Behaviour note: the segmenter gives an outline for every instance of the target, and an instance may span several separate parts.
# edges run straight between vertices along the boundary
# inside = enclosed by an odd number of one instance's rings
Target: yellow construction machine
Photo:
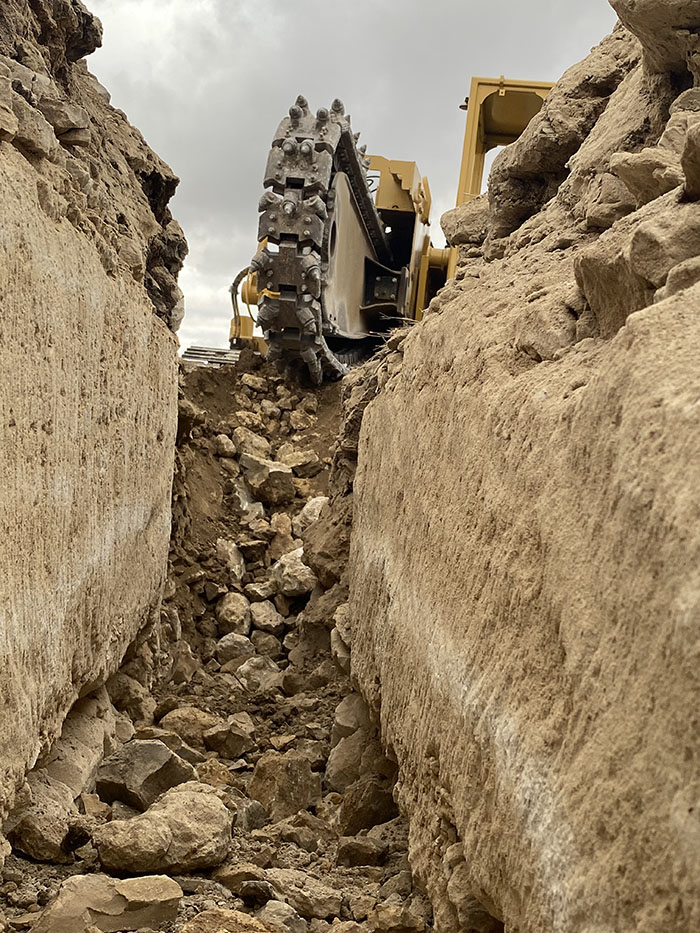
[[[305,98],[299,97],[277,129],[265,169],[256,255],[230,287],[234,311],[230,334],[231,348],[255,341],[259,347],[268,346],[268,357],[284,366],[297,359],[304,361],[314,382],[343,376],[349,364],[380,344],[389,330],[406,321],[418,321],[434,295],[454,273],[458,250],[434,248],[430,239],[431,188],[414,162],[390,160],[382,156],[367,156],[340,100],[312,115]],[[474,77],[466,103],[467,119],[457,198],[458,206],[480,195],[486,154],[492,149],[515,141],[540,108],[552,85],[540,82],[509,81]],[[250,314],[240,314],[239,289]],[[265,338],[253,337],[255,323]]]

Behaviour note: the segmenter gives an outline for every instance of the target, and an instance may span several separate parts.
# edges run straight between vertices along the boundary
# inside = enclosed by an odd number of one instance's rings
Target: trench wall
[[[84,59],[101,41],[101,26],[79,2],[12,2],[0,11],[0,475],[0,561],[3,599],[0,608],[0,813],[7,810],[26,771],[58,733],[72,703],[115,671],[128,644],[158,606],[166,568],[177,396],[176,328],[182,309],[176,278],[187,247],[166,206],[178,179],[146,145],[86,67]]]
[[[523,138],[496,160],[488,196],[444,218],[445,230],[462,251],[458,276],[378,367],[376,396],[363,415],[356,480],[350,568],[353,676],[381,718],[383,737],[399,763],[398,801],[411,819],[411,864],[432,895],[438,931],[477,929],[516,931],[686,931],[700,925],[698,663],[700,612],[700,395],[697,374],[700,239],[692,232],[700,209],[692,194],[698,99],[691,73],[656,66],[631,33],[619,26],[588,59],[567,73]],[[494,926],[469,925],[484,907]]]

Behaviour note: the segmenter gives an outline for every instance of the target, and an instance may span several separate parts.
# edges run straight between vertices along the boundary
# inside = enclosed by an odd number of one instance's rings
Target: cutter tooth
[[[269,255],[263,250],[259,250],[250,262],[250,268],[251,272],[262,272],[268,265],[270,261]]]
[[[281,199],[271,191],[267,190],[262,196],[258,204],[258,211],[262,213],[276,205],[279,201]]]
[[[328,210],[326,205],[320,197],[317,195],[307,199],[302,203],[305,211],[316,215],[324,221],[328,218]]]

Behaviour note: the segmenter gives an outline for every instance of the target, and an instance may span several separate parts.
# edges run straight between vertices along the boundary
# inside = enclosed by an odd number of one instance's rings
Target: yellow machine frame
[[[481,194],[486,154],[497,146],[506,146],[516,141],[532,119],[539,111],[554,85],[548,82],[539,82],[507,80],[502,76],[497,79],[478,77],[472,78],[470,94],[461,108],[468,110],[457,194],[456,207],[468,202]],[[447,272],[448,279],[455,274],[459,250],[452,249]]]
[[[461,108],[467,110],[467,116],[456,203],[458,207],[481,195],[486,153],[497,147],[508,145],[518,139],[530,121],[539,111],[554,85],[548,82],[507,80],[502,76],[498,78],[473,77],[470,93]],[[454,276],[458,259],[458,248],[437,249],[431,245],[429,233],[429,220],[431,196],[427,178],[421,175],[415,162],[388,159],[382,156],[370,156],[370,169],[380,172],[375,202],[378,210],[390,221],[392,213],[416,215],[409,275],[407,317],[419,322],[428,303],[431,272],[438,270],[448,279]],[[247,305],[256,305],[258,301],[257,277],[254,273],[243,282],[240,296]],[[252,321],[243,315],[238,322],[232,321],[230,337],[246,340],[252,339]],[[263,338],[253,338],[260,344],[264,344]]]
[[[407,306],[407,316],[414,320],[421,320],[426,301],[430,268],[443,267],[447,269],[448,250],[435,249],[430,242],[429,221],[432,199],[427,177],[421,175],[415,162],[387,159],[381,156],[370,156],[370,169],[381,172],[374,204],[383,216],[390,219],[393,212],[407,213],[416,216],[411,261],[409,271],[409,286]]]
[[[478,196],[481,192],[486,154],[492,149],[510,144],[518,139],[530,121],[540,110],[544,101],[553,87],[552,83],[507,80],[502,76],[497,79],[474,77],[472,81],[468,100],[463,107],[468,110],[456,204],[460,205]]]

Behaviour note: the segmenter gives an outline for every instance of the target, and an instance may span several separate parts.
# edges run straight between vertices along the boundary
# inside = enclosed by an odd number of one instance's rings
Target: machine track
[[[258,322],[265,333],[270,346],[270,359],[280,363],[290,356],[298,356],[307,364],[312,380],[319,385],[325,376],[338,378],[347,372],[346,366],[330,349],[326,340],[328,336],[353,337],[342,333],[324,309],[323,293],[327,266],[328,236],[333,208],[333,181],[336,173],[343,172],[347,177],[368,238],[379,262],[390,265],[391,251],[383,225],[374,205],[367,181],[368,160],[364,156],[365,148],[357,145],[359,134],[354,134],[342,102],[336,99],[329,110],[322,108],[314,115],[310,112],[306,99],[300,96],[277,128],[268,159],[263,183],[266,190],[259,203],[258,242],[268,242],[251,261],[250,270],[257,273],[259,300]]]

